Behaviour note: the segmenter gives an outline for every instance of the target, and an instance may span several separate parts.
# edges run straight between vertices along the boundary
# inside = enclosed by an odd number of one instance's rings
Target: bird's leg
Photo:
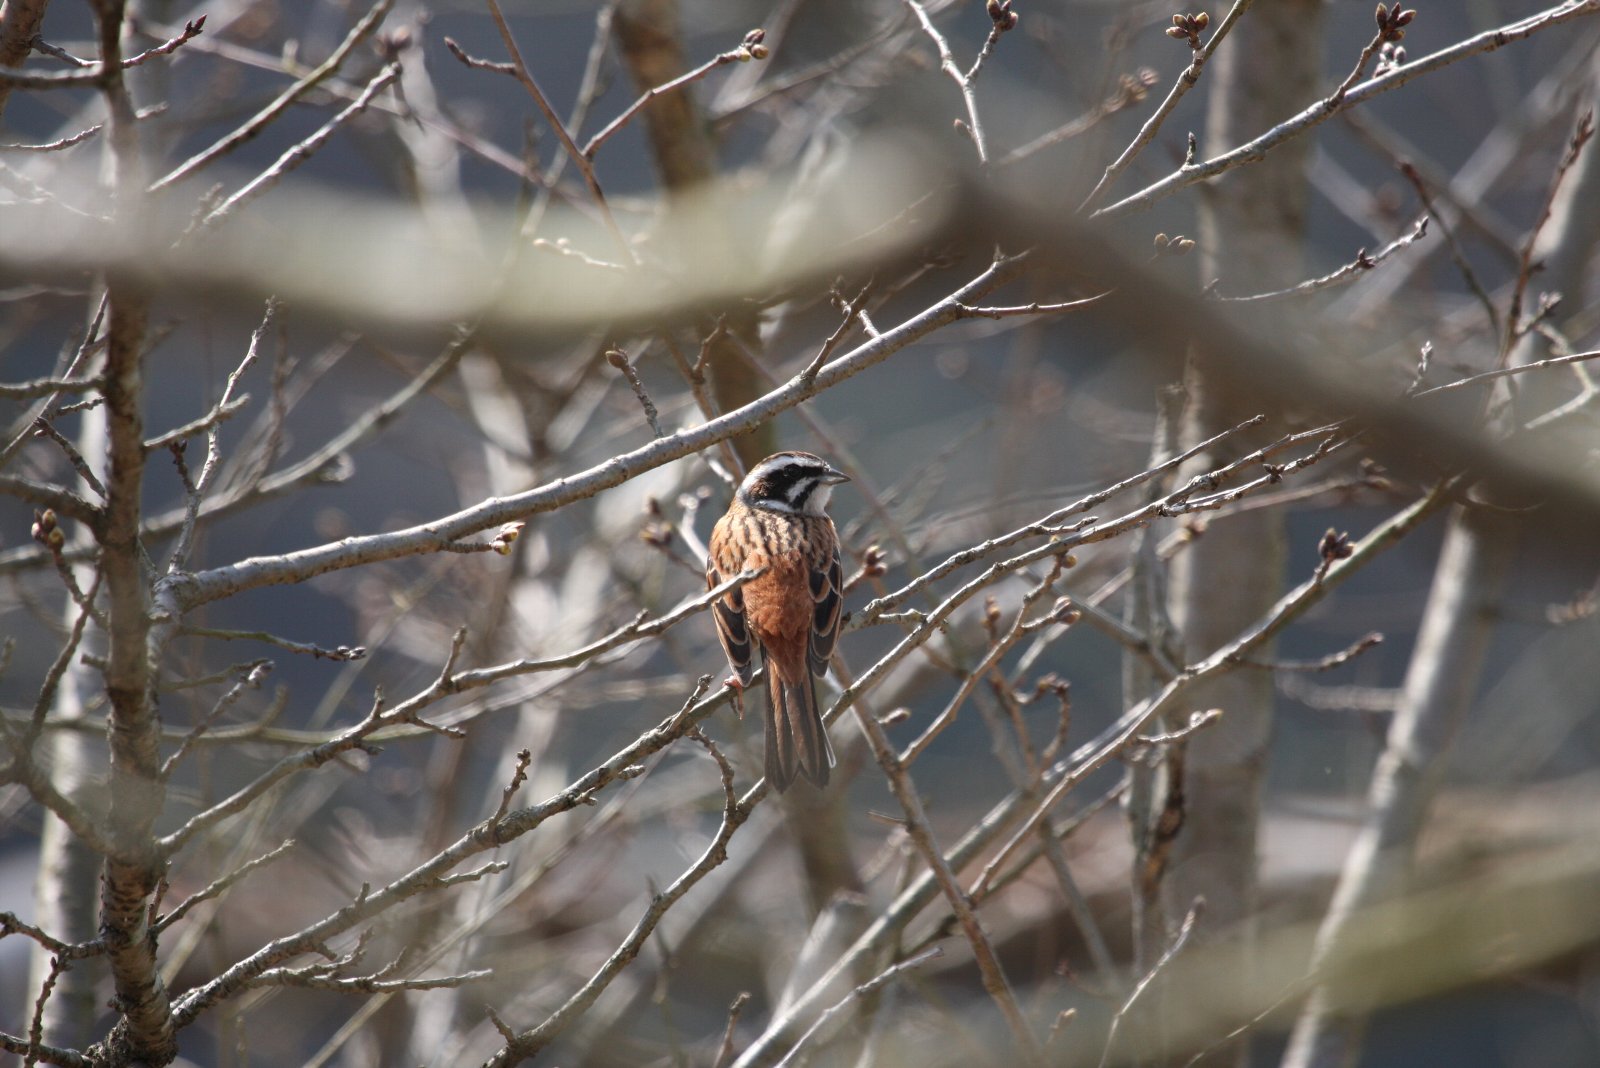
[[[741,722],[744,714],[743,695],[746,685],[737,674],[730,674],[723,682],[723,686],[731,691],[731,699],[737,715]]]

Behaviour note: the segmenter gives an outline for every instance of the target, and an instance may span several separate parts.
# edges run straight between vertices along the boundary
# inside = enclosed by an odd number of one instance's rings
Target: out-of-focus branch
[[[514,74],[558,138],[572,164],[577,167],[604,222],[619,250],[629,263],[637,263],[637,256],[631,244],[618,226],[589,158],[578,147],[562,119],[554,110],[525,61],[497,0],[489,0],[488,8],[510,57]]]
[[[0,494],[52,509],[61,515],[84,523],[93,529],[100,526],[102,518],[101,508],[75,493],[55,485],[37,482],[24,476],[0,473]]]

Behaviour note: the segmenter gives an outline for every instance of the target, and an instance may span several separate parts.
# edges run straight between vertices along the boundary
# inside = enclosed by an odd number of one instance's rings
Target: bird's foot
[[[723,680],[723,686],[731,692],[731,698],[738,718],[742,720],[744,714],[743,695],[746,685],[737,674],[732,674]]]

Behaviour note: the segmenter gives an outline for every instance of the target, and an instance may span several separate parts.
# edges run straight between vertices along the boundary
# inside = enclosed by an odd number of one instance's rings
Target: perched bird
[[[838,635],[843,583],[837,532],[825,509],[833,486],[850,479],[818,457],[805,452],[789,451],[771,455],[751,468],[711,534],[706,571],[708,590],[745,570],[767,567],[765,573],[718,599],[712,607],[718,635],[734,673],[730,685],[749,685],[753,669],[753,650],[760,648],[770,696],[765,727],[765,769],[768,782],[781,793],[802,773],[818,787],[825,786],[835,760],[817,705],[814,680],[826,671]]]

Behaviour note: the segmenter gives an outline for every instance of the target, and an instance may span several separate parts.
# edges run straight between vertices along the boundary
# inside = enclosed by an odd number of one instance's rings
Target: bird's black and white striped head
[[[746,506],[793,514],[824,515],[833,485],[850,480],[847,476],[813,454],[796,451],[775,453],[761,461],[750,470],[739,487],[737,496]]]

